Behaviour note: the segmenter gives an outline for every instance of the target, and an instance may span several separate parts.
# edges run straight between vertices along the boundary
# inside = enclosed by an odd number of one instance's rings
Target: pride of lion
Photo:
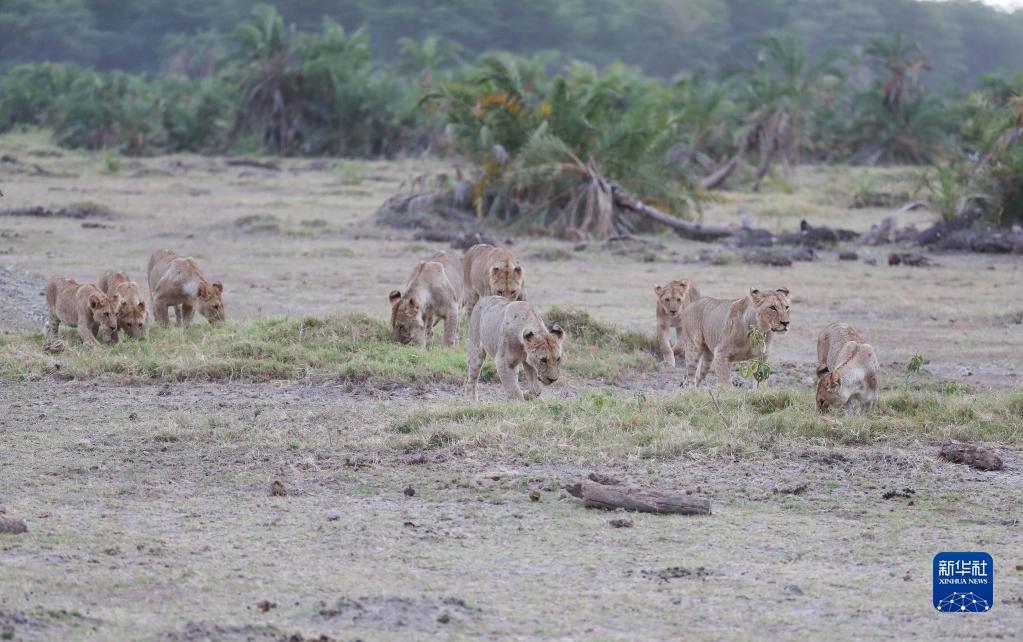
[[[403,290],[390,291],[391,327],[396,342],[426,348],[438,323],[444,322],[443,346],[456,346],[461,316],[468,315],[467,370],[463,393],[469,400],[477,401],[477,382],[486,358],[494,359],[498,378],[510,400],[533,398],[559,379],[566,331],[556,324],[548,328],[532,303],[526,301],[525,268],[511,250],[478,243],[461,256],[444,250],[416,264]],[[134,339],[147,338],[151,316],[164,327],[169,324],[168,308],[174,308],[177,325],[188,328],[197,310],[212,325],[226,320],[222,282],[208,280],[193,258],[180,256],[170,250],[159,250],[150,255],[147,272],[149,291],[148,306],[138,285],[123,272],[107,270],[95,284],[80,284],[67,277],[54,277],[45,288],[49,313],[44,333],[54,339],[61,323],[77,329],[84,345],[117,344],[119,331]],[[713,370],[717,387],[731,386],[732,363],[753,359],[768,360],[775,335],[788,332],[791,299],[788,288],[752,289],[737,300],[703,296],[694,281],[682,278],[655,287],[656,349],[666,367],[674,369],[676,349],[686,355],[684,386],[699,386]],[[816,402],[818,411],[871,412],[877,400],[879,365],[873,348],[855,327],[834,322],[819,333]],[[519,387],[519,370],[523,373],[528,392]],[[671,345],[671,330],[676,335],[676,346]]]

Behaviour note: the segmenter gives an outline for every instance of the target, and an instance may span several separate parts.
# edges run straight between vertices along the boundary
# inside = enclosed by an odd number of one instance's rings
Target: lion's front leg
[[[496,368],[499,379],[501,382],[509,399],[522,401],[524,398],[523,393],[519,386],[517,379],[517,364],[513,365],[502,355],[498,355],[495,361]]]
[[[444,335],[443,339],[444,345],[450,347],[456,345],[458,339],[459,323],[458,306],[454,302],[448,306],[444,316]]]
[[[674,368],[676,364],[674,352],[669,339],[670,324],[663,320],[658,320],[657,326],[656,339],[658,350],[665,367]]]
[[[478,342],[474,342],[470,340],[467,352],[467,376],[464,387],[464,391],[466,398],[470,401],[478,401],[478,381],[486,356],[484,349]]]
[[[529,393],[529,398],[537,398],[541,396],[542,392],[542,388],[539,382],[538,375],[534,368],[527,363],[523,363],[523,371]]]
[[[731,387],[731,383],[730,368],[731,364],[728,353],[724,350],[720,349],[713,351],[712,357],[717,387],[726,388]]]

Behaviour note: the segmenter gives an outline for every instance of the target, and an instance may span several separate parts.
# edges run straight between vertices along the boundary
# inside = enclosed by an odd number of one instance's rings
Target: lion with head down
[[[773,291],[764,292],[752,288],[747,296],[734,301],[705,297],[686,307],[683,313],[681,342],[685,348],[687,371],[684,385],[700,385],[710,368],[714,369],[717,385],[723,387],[731,385],[730,365],[735,362],[756,358],[767,361],[775,333],[783,333],[788,330],[790,301],[788,288],[779,288]],[[762,345],[754,346],[750,338],[756,329],[763,337]]]
[[[541,395],[541,384],[550,385],[559,378],[565,332],[557,323],[548,329],[539,315],[528,302],[515,302],[499,296],[488,296],[479,300],[470,318],[467,357],[468,371],[464,389],[469,401],[477,401],[478,380],[487,355],[494,359],[498,376],[509,398],[513,400],[521,400],[525,398],[518,384],[518,370],[521,365],[529,390],[529,397]]]

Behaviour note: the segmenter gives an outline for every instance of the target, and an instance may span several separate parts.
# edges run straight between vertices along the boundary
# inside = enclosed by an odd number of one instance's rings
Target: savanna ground
[[[376,206],[419,174],[452,171],[441,161],[345,162],[277,160],[283,171],[227,166],[225,159],[187,156],[133,160],[52,150],[41,133],[0,137],[0,185],[3,207],[100,205],[111,213],[82,219],[0,216],[0,505],[29,526],[27,535],[0,535],[0,638],[138,640],[511,638],[515,639],[1016,638],[1023,626],[1023,552],[1019,530],[1023,503],[1023,430],[1021,270],[1018,258],[946,254],[930,269],[887,267],[887,248],[858,248],[859,262],[839,262],[836,248],[787,269],[748,265],[727,254],[700,262],[707,246],[658,235],[636,251],[619,253],[560,241],[514,236],[513,248],[526,264],[531,300],[570,332],[564,376],[536,402],[505,403],[489,367],[478,405],[462,402],[463,351],[399,347],[387,341],[387,291],[401,286],[415,261],[443,247],[373,223]],[[65,329],[68,350],[56,356],[42,352],[43,283],[53,274],[94,281],[107,268],[124,269],[144,286],[148,253],[164,246],[198,258],[209,276],[224,281],[229,324],[153,331],[149,341],[88,351]],[[666,372],[649,352],[654,284],[686,276],[712,296],[739,296],[751,286],[792,289],[792,330],[775,342],[772,377],[762,390],[678,390],[683,366]],[[706,208],[707,219],[737,221],[747,212],[757,224],[790,230],[800,219],[863,230],[892,212],[848,206],[859,191],[909,191],[914,169],[804,168],[768,183],[761,193],[733,192]],[[817,330],[836,319],[864,328],[884,366],[884,393],[874,417],[818,418],[810,391]],[[586,510],[560,486],[595,470],[648,486],[691,489],[713,501],[712,517],[630,515],[632,528],[611,527],[615,514]],[[985,550],[996,563],[995,607],[984,615],[949,616],[931,608],[931,557],[941,550]],[[991,446],[1006,462],[1003,472],[981,472],[937,459],[938,445],[950,439]],[[920,374],[905,371],[915,353],[929,361]],[[917,211],[899,221],[926,223],[929,215]],[[272,482],[280,480],[288,494],[271,497]]]

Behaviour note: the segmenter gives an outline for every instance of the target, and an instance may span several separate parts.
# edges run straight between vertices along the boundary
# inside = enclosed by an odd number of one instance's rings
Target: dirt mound
[[[470,619],[476,611],[459,599],[447,598],[440,600],[416,599],[400,597],[366,597],[355,599],[342,597],[333,606],[320,610],[320,616],[335,622],[341,621],[348,626],[391,629],[396,628],[409,628],[418,632],[436,632],[444,629],[453,622],[461,622]]]
[[[26,217],[49,218],[92,219],[92,218],[109,219],[115,218],[115,213],[107,206],[89,201],[72,204],[66,207],[55,209],[40,206],[0,209],[0,217]]]
[[[43,277],[23,272],[14,268],[0,268],[0,300],[4,301],[4,305],[0,306],[0,331],[18,331],[41,330],[47,314],[47,307],[44,294],[46,282]]]

